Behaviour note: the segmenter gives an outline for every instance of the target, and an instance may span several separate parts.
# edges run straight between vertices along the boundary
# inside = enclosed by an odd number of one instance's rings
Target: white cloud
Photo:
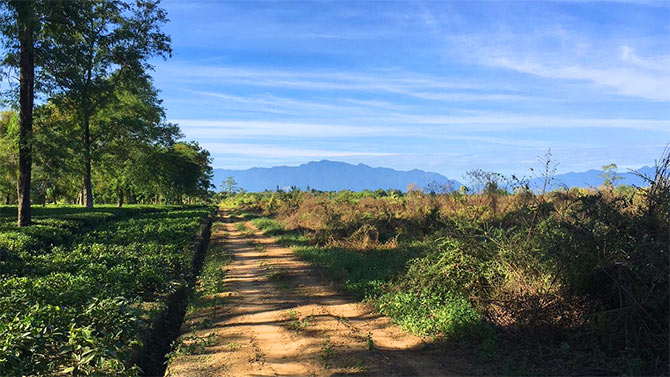
[[[630,63],[640,68],[641,68],[653,71],[664,72],[670,75],[670,55],[663,55],[648,57],[643,57],[639,55],[635,48],[628,45],[622,45],[620,48],[620,59],[624,62]]]
[[[275,136],[290,137],[327,138],[338,137],[353,137],[382,135],[394,131],[384,127],[310,123],[285,122],[277,121],[257,121],[253,120],[245,121],[194,120],[185,119],[170,120],[179,124],[188,137],[208,138],[213,137],[243,137],[256,136],[271,137]]]
[[[367,122],[365,126],[344,123],[340,124],[250,120],[218,120],[172,119],[171,122],[179,124],[189,138],[212,138],[269,137],[315,138],[406,137],[433,138],[459,140],[477,140],[482,142],[515,145],[520,142],[529,145],[527,141],[515,139],[504,139],[471,134],[475,132],[504,131],[531,129],[577,129],[581,128],[624,129],[667,133],[670,138],[670,120],[586,118],[569,118],[538,116],[515,116],[504,114],[489,114],[466,117],[452,117],[441,115],[425,115],[397,114]]]
[[[670,56],[668,50],[667,27],[664,36],[651,36],[642,41],[633,39],[627,42],[623,37],[604,34],[580,32],[573,27],[561,24],[564,20],[562,14],[549,13],[545,15],[547,24],[540,26],[527,25],[523,27],[507,24],[503,21],[498,25],[489,27],[488,30],[466,33],[442,33],[441,37],[444,43],[443,51],[450,58],[455,58],[469,64],[473,63],[484,66],[507,69],[523,73],[551,79],[584,81],[593,85],[608,93],[664,102],[670,102]],[[635,42],[646,47],[647,54],[641,54],[638,47],[634,46]],[[434,19],[438,25],[448,20]],[[428,28],[434,31],[436,27],[432,26]]]
[[[430,115],[396,114],[384,120],[390,123],[397,124],[431,125],[440,126],[467,126],[467,130],[472,132],[491,131],[504,131],[524,129],[562,129],[589,128],[609,128],[666,132],[670,133],[670,120],[611,118],[577,118],[550,116],[517,115],[489,113],[466,117],[458,116]]]
[[[263,158],[290,158],[294,157],[317,158],[348,157],[385,156],[399,155],[395,153],[374,152],[364,151],[340,150],[302,148],[298,147],[282,147],[273,145],[261,144],[240,144],[209,142],[200,144],[214,154],[218,154],[227,155],[227,154],[248,156],[255,156]]]
[[[377,72],[325,71],[296,71],[277,69],[226,67],[217,67],[208,65],[176,64],[165,64],[161,69],[160,75],[168,75],[176,81],[187,83],[231,83],[257,87],[328,91],[333,90],[381,92],[410,94],[415,90],[439,89],[443,90],[466,89],[484,89],[480,84],[452,77],[446,77],[389,69]]]
[[[649,72],[621,67],[613,68],[597,68],[581,65],[568,65],[558,66],[544,62],[528,60],[522,61],[512,57],[501,58],[489,60],[489,64],[521,72],[554,79],[581,80],[588,81],[596,85],[603,87],[616,94],[638,97],[652,100],[666,102],[670,101],[670,70]],[[638,65],[643,65],[650,67],[652,63],[640,61]]]

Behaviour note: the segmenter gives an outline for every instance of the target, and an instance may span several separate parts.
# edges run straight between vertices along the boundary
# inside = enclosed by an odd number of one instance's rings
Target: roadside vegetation
[[[242,213],[266,233],[293,247],[298,256],[322,266],[327,275],[357,297],[367,300],[410,331],[469,348],[477,361],[489,363],[497,374],[668,374],[670,211],[670,157],[667,152],[657,164],[655,177],[648,177],[649,187],[614,187],[611,170],[604,173],[605,184],[597,189],[571,189],[534,193],[521,180],[509,186],[501,175],[479,171],[471,174],[473,188],[441,193],[420,191],[332,192],[302,191],[229,194],[222,204]],[[545,172],[547,183],[551,180],[551,167],[547,161]]]
[[[189,325],[188,332],[182,334],[171,343],[169,352],[166,356],[166,370],[164,374],[167,376],[171,375],[170,366],[178,358],[183,356],[198,355],[205,353],[207,347],[217,344],[217,336],[212,331],[205,334],[199,334],[198,331],[212,326],[212,321],[215,317],[216,310],[225,304],[226,288],[224,284],[225,268],[232,260],[222,244],[213,244],[208,250],[201,269],[197,277],[193,294],[189,299],[184,318],[184,324],[182,328]],[[215,222],[211,230],[215,233],[222,223]],[[240,346],[229,342],[228,347],[233,349]],[[188,321],[189,317],[199,318],[194,321]]]
[[[213,207],[131,206],[127,208],[99,207],[94,210],[62,206],[36,209],[33,227],[15,228],[16,208],[1,207],[0,226],[0,376],[38,375],[138,375],[142,365],[146,374],[156,363],[160,365],[168,348],[160,344],[169,323],[193,286],[195,270],[204,239],[208,239],[208,224]]]

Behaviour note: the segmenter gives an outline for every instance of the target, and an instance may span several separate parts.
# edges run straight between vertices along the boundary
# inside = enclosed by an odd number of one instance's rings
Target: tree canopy
[[[181,203],[202,199],[208,195],[212,171],[209,153],[196,143],[180,141],[183,137],[178,125],[167,122],[159,91],[153,84],[151,58],[171,56],[170,38],[161,28],[169,19],[157,0],[136,1],[104,0],[15,2],[10,0],[1,0],[0,29],[4,44],[3,73],[10,83],[10,89],[3,93],[3,102],[11,107],[0,118],[0,188],[3,203],[16,203],[20,195],[20,156],[30,157],[28,174],[34,184],[27,189],[34,200],[42,204],[64,202],[93,206],[94,191],[99,202],[134,203]],[[23,71],[21,29],[29,22],[32,39],[30,46],[34,52],[32,80],[39,102],[27,104],[17,89],[18,73]],[[25,134],[22,114],[29,106],[31,113],[30,134]],[[26,9],[30,11],[30,20],[25,15]],[[21,150],[20,145],[30,146]]]

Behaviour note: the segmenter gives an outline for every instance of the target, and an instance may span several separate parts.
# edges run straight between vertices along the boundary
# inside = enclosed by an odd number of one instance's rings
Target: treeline
[[[157,1],[84,0],[75,2],[47,0],[22,1],[0,0],[0,28],[6,53],[2,62],[10,87],[3,94],[5,105],[18,110],[3,113],[0,122],[0,193],[4,204],[18,203],[18,226],[31,224],[30,203],[78,203],[92,209],[94,202],[139,203],[177,203],[190,202],[208,195],[212,173],[209,154],[196,143],[178,142],[183,136],[177,125],[166,122],[164,109],[151,75],[153,68],[149,60],[158,57],[171,57],[170,37],[160,29],[169,20]]]

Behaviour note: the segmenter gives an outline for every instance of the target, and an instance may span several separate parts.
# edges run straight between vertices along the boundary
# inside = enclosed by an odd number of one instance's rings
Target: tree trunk
[[[18,16],[20,47],[20,81],[19,144],[19,172],[17,194],[18,192],[18,227],[31,225],[31,200],[30,196],[31,184],[32,153],[32,134],[34,91],[34,56],[33,35],[34,21],[33,2],[16,2],[16,7]]]
[[[123,206],[124,202],[124,195],[123,190],[119,190],[118,193],[118,207],[121,208]]]
[[[86,208],[93,208],[93,198],[91,176],[91,149],[90,126],[90,118],[88,114],[85,114],[83,119],[84,133],[84,147],[85,169],[83,199],[83,203]]]

